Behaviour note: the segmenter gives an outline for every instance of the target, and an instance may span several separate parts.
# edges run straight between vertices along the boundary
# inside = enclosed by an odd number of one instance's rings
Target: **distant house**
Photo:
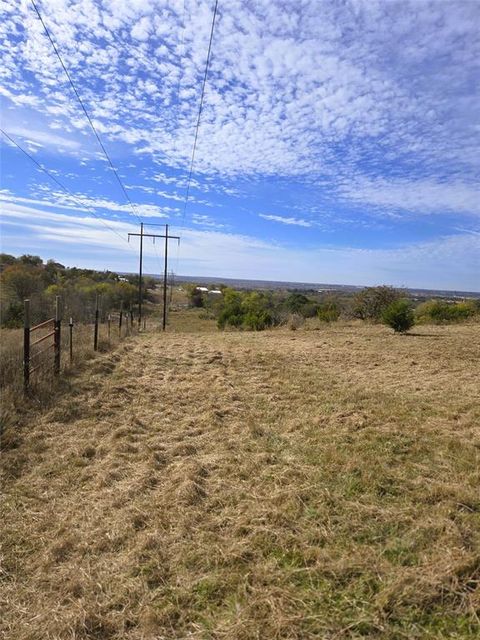
[[[208,288],[206,287],[197,286],[196,289],[196,291],[198,291],[202,293],[208,293]]]
[[[118,280],[121,282],[128,282],[128,279],[126,277],[120,276],[119,276]]]
[[[209,290],[208,293],[210,295],[222,295],[222,291],[220,290]]]

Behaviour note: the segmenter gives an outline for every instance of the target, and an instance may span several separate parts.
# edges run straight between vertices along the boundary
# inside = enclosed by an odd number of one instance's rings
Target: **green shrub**
[[[340,316],[340,309],[336,301],[325,301],[318,306],[317,312],[317,316],[320,321],[328,323],[337,321]]]
[[[273,305],[271,297],[269,294],[258,292],[239,292],[229,288],[225,288],[222,297],[216,304],[213,310],[217,314],[217,325],[221,330],[228,326],[250,330],[263,330],[275,324],[273,312]]]
[[[284,305],[287,311],[291,313],[302,313],[302,308],[310,302],[310,301],[305,295],[297,292],[289,294],[285,300]]]
[[[243,327],[249,330],[253,330],[258,331],[263,330],[269,327],[273,324],[272,318],[268,311],[251,311],[243,316]]]
[[[416,317],[418,322],[422,323],[445,324],[464,321],[474,316],[478,311],[475,301],[469,301],[453,303],[442,300],[430,300],[418,306],[416,310]]]
[[[402,333],[408,331],[415,323],[413,310],[408,300],[401,299],[393,302],[382,312],[382,319],[383,323],[391,327],[396,332]]]

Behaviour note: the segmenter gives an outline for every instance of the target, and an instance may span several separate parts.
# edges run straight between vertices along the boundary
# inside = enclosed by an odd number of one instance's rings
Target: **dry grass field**
[[[196,312],[172,313],[170,332],[140,335],[95,359],[72,383],[72,390],[44,412],[31,413],[27,424],[5,433],[3,455],[3,547],[0,633],[7,639],[236,639],[479,638],[480,603],[480,325],[418,328],[412,336],[397,336],[385,327],[346,323],[317,330],[275,330],[259,333],[217,332],[210,321],[196,320]]]

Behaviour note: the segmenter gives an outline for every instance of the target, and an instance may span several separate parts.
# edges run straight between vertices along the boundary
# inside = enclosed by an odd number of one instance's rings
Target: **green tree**
[[[15,301],[20,302],[30,297],[35,293],[41,292],[42,287],[41,276],[41,272],[28,264],[15,264],[5,268],[1,275],[1,284]]]
[[[297,292],[294,292],[289,294],[285,300],[284,304],[286,309],[291,313],[301,313],[304,306],[310,302],[309,298],[302,294]]]
[[[41,257],[28,254],[24,254],[18,259],[21,264],[37,267],[43,265],[43,261]]]

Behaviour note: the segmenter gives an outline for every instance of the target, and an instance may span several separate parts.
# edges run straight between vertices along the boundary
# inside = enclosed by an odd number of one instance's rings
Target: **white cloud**
[[[264,219],[273,221],[288,225],[294,225],[304,227],[310,227],[314,226],[314,223],[305,220],[292,217],[285,217],[277,215],[267,214],[259,214],[259,218],[260,217]]]
[[[42,200],[23,197],[15,196],[6,190],[0,190],[0,201],[9,202],[19,202],[31,204],[38,204],[44,207],[51,208],[62,208],[71,209],[79,211],[99,210],[112,212],[118,212],[130,216],[134,216],[132,209],[128,203],[123,204],[110,200],[104,198],[94,197],[79,193],[70,195],[66,193],[58,191],[53,191],[47,187],[40,189],[48,195],[49,200]],[[172,214],[176,214],[179,209],[167,207],[161,207],[151,204],[142,204],[136,203],[135,210],[140,217],[168,218]]]
[[[434,241],[400,246],[393,249],[369,250],[346,247],[326,247],[321,245],[305,249],[294,248],[277,243],[267,242],[254,237],[212,230],[185,229],[181,235],[179,273],[244,278],[365,285],[386,283],[402,286],[467,290],[479,290],[478,275],[480,268],[480,235],[470,232],[439,238]],[[89,216],[48,212],[40,208],[11,203],[2,203],[3,224],[7,227],[19,225],[24,235],[33,233],[28,243],[55,255],[63,255],[65,242],[78,248],[95,246],[95,266],[102,268],[135,269],[135,262],[128,252],[129,248],[120,238],[103,227],[100,221]],[[134,224],[108,221],[122,237],[137,228]],[[146,243],[144,247],[145,255],[152,258],[156,256],[154,246]],[[112,258],[110,250],[122,251],[126,258]],[[130,245],[130,250],[136,253],[136,248]]]
[[[380,178],[374,179],[363,177],[359,177],[348,181],[340,189],[341,193],[350,200],[374,205],[389,210],[404,210],[416,213],[448,213],[480,215],[480,190],[477,185],[465,183],[458,180],[453,180],[446,182],[440,182],[433,179],[418,180],[393,178],[394,179]]]
[[[478,163],[478,130],[474,116],[478,98],[471,80],[480,52],[476,29],[480,15],[478,3],[436,2],[431,4],[408,0],[386,2],[323,1],[320,12],[315,3],[289,4],[287,12],[283,0],[260,0],[256,3],[233,0],[221,6],[214,35],[212,59],[196,158],[196,171],[236,174],[302,175],[322,172],[335,177],[339,168],[382,153],[398,158],[414,154],[418,161],[436,167],[454,164],[469,170]],[[199,0],[183,2],[146,1],[94,3],[90,0],[60,0],[42,5],[43,14],[86,103],[94,110],[95,122],[109,141],[122,140],[172,166],[188,167],[211,20],[211,5]],[[4,75],[9,87],[8,99],[17,104],[31,96],[32,106],[43,115],[63,113],[69,125],[82,130],[89,129],[29,2],[4,10]],[[179,80],[181,103],[176,105]]]
[[[209,228],[215,228],[220,229],[226,226],[217,222],[209,216],[195,213],[191,214],[191,220],[192,224]]]

